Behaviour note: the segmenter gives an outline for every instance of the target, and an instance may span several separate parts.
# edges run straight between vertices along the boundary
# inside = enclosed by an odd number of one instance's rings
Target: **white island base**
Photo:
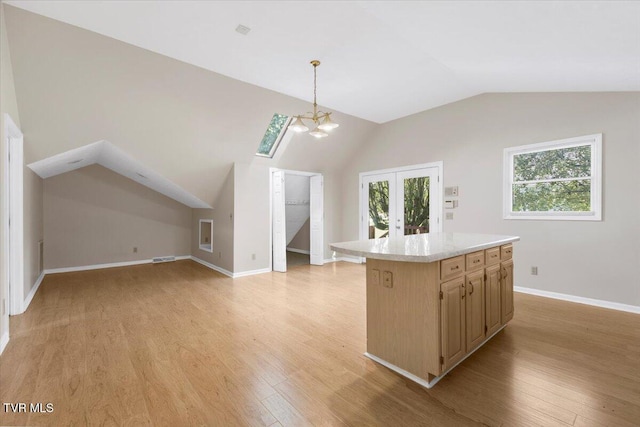
[[[504,328],[513,316],[513,244],[519,237],[476,235],[453,233],[434,233],[396,238],[331,244],[333,250],[367,258],[366,282],[367,316],[367,357],[427,388],[431,388],[451,370]]]

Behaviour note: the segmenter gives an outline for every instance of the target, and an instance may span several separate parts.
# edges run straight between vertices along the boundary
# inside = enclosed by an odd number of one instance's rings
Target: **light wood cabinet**
[[[502,328],[513,316],[513,274],[512,245],[502,245],[429,263],[395,261],[367,258],[367,356],[429,388],[450,369],[466,357]]]
[[[500,247],[496,247],[489,249],[485,250],[485,253],[486,265],[492,265],[500,262]]]
[[[501,262],[501,322],[503,325],[512,319],[514,314],[513,277],[513,260],[509,259],[509,260]],[[511,248],[509,254],[511,256]]]
[[[459,257],[450,258],[440,261],[440,276],[443,281],[450,279],[459,275],[463,274],[465,270],[465,256],[457,256]]]
[[[459,278],[441,284],[441,319],[442,341],[442,362],[445,370],[454,365],[463,358],[466,353],[465,320],[466,311],[465,308],[465,287],[463,278]]]
[[[502,324],[501,311],[501,268],[500,264],[496,264],[490,266],[485,269],[485,315],[487,330],[486,335],[490,336],[500,329]]]
[[[485,261],[485,256],[484,251],[480,251],[466,255],[466,270],[469,271],[479,268],[483,268]]]
[[[466,351],[469,352],[473,350],[485,340],[485,309],[484,286],[484,270],[478,270],[465,276],[466,300],[465,304],[466,314]]]

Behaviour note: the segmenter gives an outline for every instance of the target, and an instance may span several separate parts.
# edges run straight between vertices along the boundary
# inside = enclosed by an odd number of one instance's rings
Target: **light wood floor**
[[[310,255],[298,253],[290,251],[286,251],[286,255],[287,265],[288,268],[295,267],[301,265],[310,265]]]
[[[425,390],[366,358],[364,266],[338,262],[321,267],[297,267],[286,274],[272,273],[231,280],[190,261],[47,276],[26,314],[11,318],[11,340],[0,360],[0,402],[53,402],[53,414],[1,414],[0,425],[126,425],[297,426],[465,426],[469,425],[540,426],[637,426],[640,421],[640,316],[519,294],[515,294],[516,317],[504,330],[430,390]]]

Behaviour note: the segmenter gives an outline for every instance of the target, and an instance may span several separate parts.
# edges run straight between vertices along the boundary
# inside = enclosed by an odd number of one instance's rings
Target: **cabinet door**
[[[441,317],[442,339],[443,370],[448,369],[464,357],[465,353],[465,287],[463,277],[441,284]]]
[[[514,313],[513,290],[513,260],[509,260],[501,263],[502,276],[501,285],[501,323],[505,324],[513,318]]]
[[[466,351],[470,352],[483,342],[485,337],[485,308],[484,285],[484,270],[480,270],[469,274],[465,276],[466,294],[465,298],[466,314]]]
[[[491,335],[500,329],[502,323],[501,314],[501,279],[500,281],[501,268],[499,264],[497,264],[486,268],[485,297],[485,314],[487,330],[487,336]]]

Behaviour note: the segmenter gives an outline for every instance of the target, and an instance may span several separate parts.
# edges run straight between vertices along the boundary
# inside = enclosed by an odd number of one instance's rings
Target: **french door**
[[[441,165],[424,167],[404,168],[393,171],[384,171],[361,174],[361,226],[360,239],[382,238],[441,231],[440,214],[441,210],[440,177]]]

